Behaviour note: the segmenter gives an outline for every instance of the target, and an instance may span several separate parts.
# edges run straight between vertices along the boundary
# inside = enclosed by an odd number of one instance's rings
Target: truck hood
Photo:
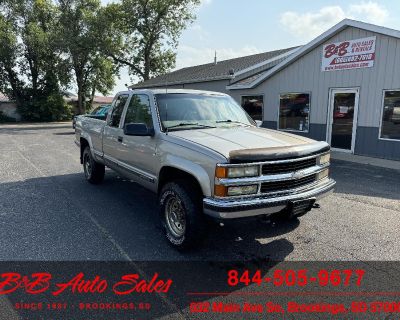
[[[285,132],[255,127],[246,127],[236,126],[238,127],[224,128],[217,128],[189,130],[175,131],[168,133],[171,135],[209,148],[223,155],[228,159],[230,158],[233,152],[244,150],[252,150],[253,152],[259,150],[262,154],[262,150],[274,148],[279,149],[290,147],[301,146],[307,144],[314,144],[316,141],[300,136],[291,134]]]

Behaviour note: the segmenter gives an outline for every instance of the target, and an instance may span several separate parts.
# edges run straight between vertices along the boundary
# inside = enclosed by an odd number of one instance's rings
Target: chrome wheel
[[[179,198],[174,195],[169,197],[165,206],[165,218],[167,226],[173,236],[177,238],[181,237],[185,234],[186,228],[186,221],[185,212],[181,202]]]
[[[84,169],[86,178],[90,178],[90,177],[92,173],[92,166],[91,162],[90,155],[86,153],[84,156]]]

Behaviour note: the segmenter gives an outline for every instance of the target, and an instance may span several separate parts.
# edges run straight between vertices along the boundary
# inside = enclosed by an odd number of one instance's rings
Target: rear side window
[[[109,126],[114,127],[119,127],[120,120],[124,109],[124,107],[129,96],[130,95],[124,94],[122,94],[117,97],[115,101],[111,116],[110,115]]]
[[[126,113],[124,125],[130,123],[145,123],[149,128],[153,128],[153,124],[152,119],[149,99],[147,95],[133,95],[131,99]]]

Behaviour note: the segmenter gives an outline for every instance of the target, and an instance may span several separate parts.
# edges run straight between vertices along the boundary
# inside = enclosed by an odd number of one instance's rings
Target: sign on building
[[[321,71],[331,71],[373,67],[375,58],[375,54],[376,36],[370,37],[328,44],[323,46]]]

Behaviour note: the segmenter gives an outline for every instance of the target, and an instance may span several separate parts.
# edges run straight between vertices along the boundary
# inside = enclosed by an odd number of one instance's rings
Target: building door
[[[350,152],[354,152],[354,148],[356,135],[358,109],[359,91],[357,88],[353,89],[331,89],[330,94],[330,104],[328,122],[328,134],[327,136],[332,148]]]

